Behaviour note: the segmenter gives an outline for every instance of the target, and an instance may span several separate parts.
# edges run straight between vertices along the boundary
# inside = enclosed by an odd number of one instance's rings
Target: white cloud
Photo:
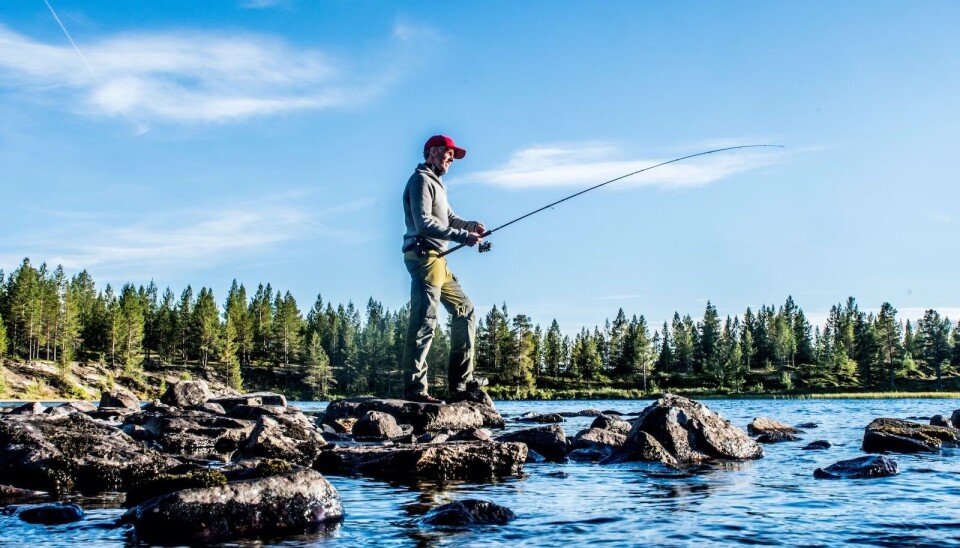
[[[509,188],[574,187],[587,187],[668,161],[673,158],[624,158],[624,154],[614,146],[590,143],[566,145],[538,145],[515,152],[504,164],[493,169],[466,175],[459,181],[488,184]],[[683,187],[703,185],[723,179],[734,174],[774,163],[778,159],[771,149],[744,149],[707,155],[683,162],[672,163],[625,179],[620,186],[642,186]]]
[[[270,8],[278,6],[284,3],[283,0],[246,0],[240,3],[240,7],[247,9],[259,9]]]
[[[24,239],[7,250],[19,249],[20,253],[8,253],[0,258],[3,264],[14,266],[25,256],[53,265],[60,264],[69,270],[89,269],[115,277],[149,278],[160,272],[185,271],[222,264],[231,260],[264,256],[265,251],[279,244],[319,236],[330,236],[340,241],[358,240],[360,236],[350,231],[329,228],[323,220],[341,213],[369,207],[367,203],[353,203],[316,213],[307,213],[304,209],[271,200],[242,204],[217,210],[209,209],[172,212],[133,217],[85,215],[73,212],[47,212],[48,217],[60,219],[49,224],[55,228],[30,239]]]
[[[17,89],[46,99],[65,100],[69,108],[91,114],[120,117],[136,121],[195,122],[229,122],[257,116],[298,111],[354,107],[373,99],[395,79],[395,67],[371,67],[365,60],[357,59],[347,62],[319,51],[300,48],[270,37],[251,35],[228,35],[197,31],[187,32],[119,35],[80,45],[90,70],[72,46],[41,43],[0,25],[0,86]],[[355,66],[367,66],[360,75],[361,70],[350,70]]]

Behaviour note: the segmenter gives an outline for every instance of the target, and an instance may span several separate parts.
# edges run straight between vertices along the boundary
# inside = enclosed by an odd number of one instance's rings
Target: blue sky
[[[621,308],[658,326],[676,311],[699,318],[709,298],[723,316],[793,298],[815,322],[850,294],[868,311],[889,300],[907,318],[930,308],[960,320],[958,231],[960,92],[960,3],[950,1],[736,2],[571,2],[141,1],[7,0],[0,11],[0,268],[10,273],[24,257],[91,273],[98,284],[155,281],[161,287],[210,286],[221,303],[234,277],[251,291],[262,281],[293,294],[305,311],[320,293],[326,301],[364,303],[371,296],[395,310],[407,302],[409,281],[399,252],[403,223],[400,195],[428,136],[446,132],[470,152],[446,176],[454,210],[491,228],[588,186],[658,162],[718,147],[755,143],[781,143],[787,149],[736,151],[673,164],[592,192],[496,233],[489,255],[466,249],[450,256],[451,266],[482,313],[505,301],[511,314],[526,313],[545,327],[555,317],[567,333],[600,324]]]

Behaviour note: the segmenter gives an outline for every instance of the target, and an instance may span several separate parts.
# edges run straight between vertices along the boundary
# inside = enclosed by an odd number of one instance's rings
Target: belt
[[[411,249],[404,251],[404,260],[414,260],[422,258],[416,254],[416,252]],[[431,257],[439,257],[440,252],[433,250],[429,250],[426,252],[426,256]]]

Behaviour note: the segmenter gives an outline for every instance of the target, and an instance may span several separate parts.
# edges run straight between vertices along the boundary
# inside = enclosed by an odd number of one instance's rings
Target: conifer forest
[[[789,295],[782,304],[760,306],[733,317],[720,317],[710,301],[704,311],[677,312],[661,325],[650,325],[643,315],[620,309],[601,325],[566,334],[556,320],[545,326],[534,324],[530,317],[503,304],[478,312],[476,370],[490,379],[489,393],[498,398],[638,397],[670,391],[705,394],[768,394],[907,391],[920,386],[933,391],[953,387],[960,364],[960,325],[930,309],[914,322],[898,319],[896,307],[884,301],[876,313],[864,311],[852,296],[833,305],[823,326],[814,327]],[[235,281],[225,295],[216,296],[212,288],[187,286],[178,292],[149,285],[98,286],[86,270],[69,277],[60,266],[53,269],[26,259],[9,274],[0,273],[0,356],[9,361],[50,361],[67,377],[78,362],[98,362],[117,371],[117,375],[136,378],[145,371],[184,366],[211,373],[238,390],[254,379],[273,378],[274,388],[307,400],[357,395],[399,396],[404,388],[399,362],[407,325],[407,307],[390,311],[371,296],[363,306],[325,301],[320,295],[305,308],[288,292],[265,283],[249,289]],[[438,327],[429,356],[431,383],[443,394],[449,343],[448,326]]]

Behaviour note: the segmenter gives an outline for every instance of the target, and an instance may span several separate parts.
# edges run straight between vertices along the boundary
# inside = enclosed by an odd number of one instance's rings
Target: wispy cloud
[[[180,272],[219,265],[229,261],[263,256],[264,252],[274,246],[287,242],[324,236],[346,241],[358,240],[362,237],[350,231],[333,228],[328,219],[345,211],[354,211],[368,206],[363,203],[354,203],[316,213],[308,213],[305,209],[271,200],[217,209],[190,210],[133,217],[96,218],[70,212],[60,216],[55,228],[8,248],[1,264],[16,265],[25,255],[52,264],[61,264],[68,269],[89,269],[112,276],[151,277],[160,272]],[[19,254],[9,252],[17,249]]]
[[[539,145],[516,151],[501,165],[489,170],[468,174],[458,181],[487,184],[516,189],[550,187],[584,187],[596,184],[667,161],[673,158],[645,158],[631,157],[615,146],[607,144],[587,143],[583,144]],[[705,185],[741,172],[769,165],[777,161],[775,149],[747,149],[713,154],[663,166],[623,180],[618,186],[657,186],[669,188]]]
[[[262,9],[275,7],[284,3],[284,0],[245,0],[239,3],[241,8],[248,9]]]
[[[229,35],[200,31],[118,35],[82,44],[83,59],[71,45],[36,41],[0,25],[0,86],[15,89],[48,100],[63,101],[69,110],[130,119],[139,122],[230,122],[247,118],[306,110],[352,108],[374,99],[396,80],[399,52],[394,59],[342,59],[320,51],[294,46],[276,38],[259,35]],[[389,39],[402,42],[410,31],[395,32]],[[403,48],[386,48],[396,52]]]

